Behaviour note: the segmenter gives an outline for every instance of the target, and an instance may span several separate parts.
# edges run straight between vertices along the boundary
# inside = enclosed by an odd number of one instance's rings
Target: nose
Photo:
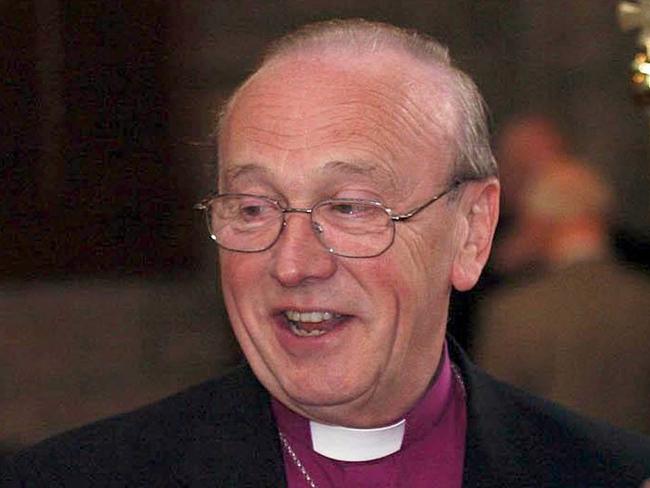
[[[326,279],[333,275],[336,270],[337,262],[337,257],[329,252],[321,243],[316,235],[320,230],[319,224],[313,224],[308,215],[288,214],[285,219],[286,224],[278,240],[271,250],[272,256],[271,274],[282,285],[288,287],[297,286],[309,281],[322,280]]]

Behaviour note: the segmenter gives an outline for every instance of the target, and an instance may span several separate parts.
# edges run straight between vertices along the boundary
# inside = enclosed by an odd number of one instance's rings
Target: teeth
[[[325,334],[327,331],[319,329],[314,329],[310,331],[304,329],[300,327],[294,322],[290,322],[289,326],[291,330],[295,335],[303,337],[312,336],[319,336]]]
[[[301,312],[289,310],[285,312],[285,316],[292,322],[315,323],[330,320],[336,315],[330,312]]]

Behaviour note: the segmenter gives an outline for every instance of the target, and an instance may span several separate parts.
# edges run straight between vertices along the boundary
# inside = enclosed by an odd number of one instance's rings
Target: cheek
[[[256,288],[255,284],[259,283],[260,271],[262,264],[258,262],[258,257],[254,255],[227,252],[223,250],[220,255],[219,264],[222,290],[227,304],[233,299],[237,300],[253,294]]]
[[[391,319],[391,322],[410,315],[411,304],[421,298],[423,289],[426,288],[426,280],[423,273],[424,269],[420,254],[414,253],[415,249],[397,242],[385,253],[364,263],[363,268],[357,276],[363,277],[358,279],[366,289],[367,293],[372,296],[376,311],[380,312],[384,319]]]
[[[408,229],[395,243],[394,248],[395,262],[392,266],[399,275],[403,287],[409,290],[413,297],[420,299],[430,299],[441,292],[446,293],[449,288],[454,252],[450,233],[436,232],[418,233],[414,230]]]
[[[258,354],[254,338],[259,335],[260,328],[256,326],[256,304],[260,304],[260,289],[264,289],[263,285],[257,286],[260,281],[260,263],[256,262],[258,257],[252,255],[224,252],[220,256],[221,289],[230,323],[239,343],[249,360]]]
[[[228,256],[226,256],[222,253],[219,260],[219,269],[221,280],[222,291],[226,299],[228,298],[237,287],[237,282],[239,275],[234,271],[238,269],[238,267],[234,265],[233,260]]]

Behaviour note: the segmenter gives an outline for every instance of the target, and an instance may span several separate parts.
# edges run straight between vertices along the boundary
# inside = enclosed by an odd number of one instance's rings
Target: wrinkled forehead
[[[397,159],[396,153],[410,158],[445,160],[450,164],[455,154],[454,142],[457,129],[458,110],[444,70],[425,66],[398,53],[385,53],[359,58],[349,55],[314,53],[304,53],[275,61],[262,68],[236,94],[223,121],[219,142],[220,164],[226,163],[234,147],[240,148],[243,141],[275,146],[287,152],[336,143],[355,145],[383,154],[388,159]]]

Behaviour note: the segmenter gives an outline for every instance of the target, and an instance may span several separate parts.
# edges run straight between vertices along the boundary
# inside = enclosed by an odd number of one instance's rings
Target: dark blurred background
[[[0,449],[10,451],[89,420],[142,404],[217,373],[238,358],[215,287],[214,251],[192,204],[211,188],[215,150],[210,143],[219,104],[252,68],[256,56],[269,40],[305,22],[336,17],[365,17],[420,29],[447,43],[459,65],[474,77],[488,102],[494,130],[517,113],[541,112],[557,120],[578,154],[596,166],[614,185],[618,205],[613,236],[622,257],[641,266],[647,265],[650,230],[650,169],[647,120],[631,103],[628,87],[628,66],[636,49],[634,33],[621,33],[616,23],[615,0],[539,0],[342,1],[327,0],[229,1],[0,1]],[[455,303],[452,328],[463,344],[471,345],[467,319],[472,302],[460,297]]]

